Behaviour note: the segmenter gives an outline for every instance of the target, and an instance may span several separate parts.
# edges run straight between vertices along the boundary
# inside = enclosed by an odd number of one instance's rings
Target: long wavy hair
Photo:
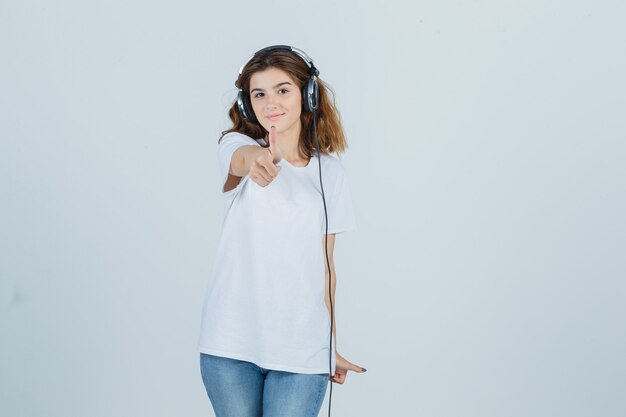
[[[313,123],[313,115],[315,114],[317,121],[317,131],[321,153],[342,153],[348,148],[339,113],[335,105],[334,92],[329,86],[318,77],[317,81],[319,89],[319,105],[315,113],[306,112],[304,105],[304,98],[302,98],[303,105],[300,119],[302,126],[298,147],[301,157],[308,159],[313,155],[313,151],[317,149]],[[287,73],[298,85],[298,89],[302,95],[302,88],[309,78],[309,66],[301,57],[292,51],[281,49],[275,49],[266,52],[255,57],[247,63],[238,80],[237,86],[250,98],[250,79],[254,73],[271,68],[277,68]],[[267,132],[258,121],[250,122],[241,117],[236,100],[229,110],[229,116],[233,124],[231,128],[222,132],[221,138],[228,133],[235,132],[241,133],[254,138],[266,138]],[[268,140],[265,147],[269,146]]]

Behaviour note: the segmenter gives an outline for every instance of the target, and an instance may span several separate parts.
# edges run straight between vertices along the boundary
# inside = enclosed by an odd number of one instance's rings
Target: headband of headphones
[[[285,45],[272,45],[264,48],[256,52],[240,67],[238,79],[237,79],[235,84],[239,89],[238,82],[240,77],[246,65],[254,58],[266,52],[273,50],[287,50],[293,52],[302,58],[306,62],[309,67],[309,74],[312,76],[319,76],[319,70],[315,67],[312,59],[303,51],[297,48],[291,46]]]
[[[294,47],[286,45],[272,45],[258,51],[253,55],[241,66],[237,80],[235,81],[235,85],[239,90],[237,97],[237,105],[240,115],[245,119],[251,122],[257,121],[247,94],[242,90],[239,81],[242,73],[247,64],[256,57],[272,50],[287,50],[292,52],[301,57],[309,67],[309,79],[305,84],[302,89],[303,107],[308,112],[313,112],[318,109],[319,101],[319,90],[316,78],[319,74],[319,70],[315,66],[312,59],[303,51]]]

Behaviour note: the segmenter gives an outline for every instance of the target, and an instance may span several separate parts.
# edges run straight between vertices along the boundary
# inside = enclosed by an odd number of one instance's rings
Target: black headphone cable
[[[321,190],[325,216],[325,236],[324,234],[326,263],[328,268],[329,278],[329,287],[330,313],[330,322],[331,320],[330,331],[329,358],[329,376],[330,386],[328,410],[328,416],[330,417],[333,385],[331,377],[332,377],[332,355],[333,351],[332,347],[333,341],[333,328],[334,320],[332,294],[332,275],[328,252],[328,217],[324,191],[322,180],[321,167],[321,161],[319,139],[318,140],[316,121],[316,112],[314,109],[313,114],[313,123],[315,136],[316,140],[318,161],[320,186]]]

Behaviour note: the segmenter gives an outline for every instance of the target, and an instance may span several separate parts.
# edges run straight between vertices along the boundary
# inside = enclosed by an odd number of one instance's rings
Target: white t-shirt
[[[308,374],[329,373],[330,316],[325,301],[325,273],[323,236],[326,231],[324,209],[319,181],[319,159],[314,155],[305,167],[294,166],[284,159],[276,163],[282,167],[275,179],[264,188],[245,175],[235,189],[223,192],[223,186],[227,178],[232,156],[237,148],[244,145],[261,145],[255,140],[240,133],[229,133],[223,137],[218,146],[218,156],[220,176],[220,194],[224,202],[224,216],[221,235],[212,271],[212,276],[206,289],[198,348],[200,352],[252,362],[263,368]],[[321,154],[321,171],[328,216],[328,234],[356,229],[352,199],[343,167],[336,156]],[[335,373],[335,347],[333,338],[333,353],[331,357],[331,374]]]

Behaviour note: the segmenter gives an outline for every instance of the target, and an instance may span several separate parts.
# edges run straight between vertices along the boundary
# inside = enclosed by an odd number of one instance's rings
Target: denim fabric
[[[265,369],[250,362],[200,353],[200,369],[204,385],[216,416],[217,417],[316,417],[322,405],[329,379],[329,374],[305,374]]]

